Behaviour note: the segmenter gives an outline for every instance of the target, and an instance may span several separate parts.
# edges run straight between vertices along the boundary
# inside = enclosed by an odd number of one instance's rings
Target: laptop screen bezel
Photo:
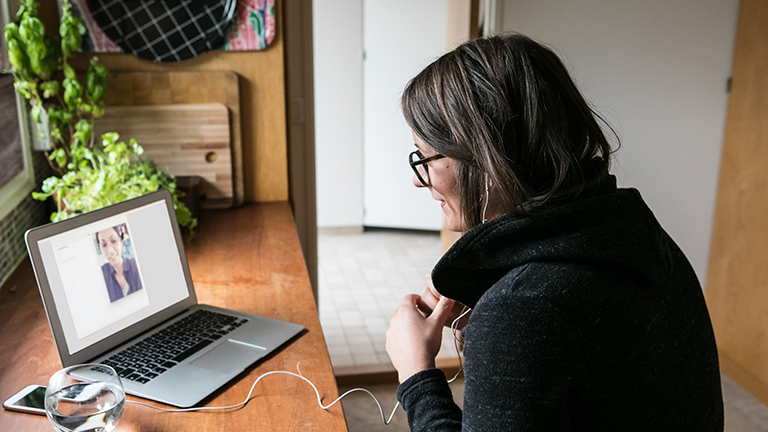
[[[24,235],[28,251],[49,323],[61,362],[64,367],[90,361],[184,311],[197,303],[181,234],[177,221],[170,192],[164,188],[149,194],[64,220],[28,230]],[[188,296],[180,301],[113,334],[77,352],[70,354],[63,328],[57,312],[56,305],[43,264],[41,252],[39,246],[40,241],[57,235],[127,211],[162,201],[169,216],[188,292]]]

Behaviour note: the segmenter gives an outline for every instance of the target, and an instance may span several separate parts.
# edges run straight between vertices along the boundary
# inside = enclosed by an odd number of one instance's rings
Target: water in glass
[[[93,373],[87,378],[83,378],[83,372],[78,375],[77,370],[73,371],[63,370],[56,374],[65,374],[65,378],[54,379],[57,375],[52,378],[46,394],[45,406],[47,415],[54,427],[61,432],[109,432],[115,428],[123,412],[125,401],[125,394],[120,380],[111,368],[107,369],[102,365],[98,365],[95,369],[99,371],[95,379]],[[93,372],[95,368],[85,369],[86,372]],[[103,376],[103,380],[96,379]],[[102,374],[102,370],[108,372]]]

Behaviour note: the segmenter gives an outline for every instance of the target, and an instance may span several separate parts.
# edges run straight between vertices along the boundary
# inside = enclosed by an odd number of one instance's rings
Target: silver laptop
[[[167,190],[161,190],[144,196],[62,221],[29,230],[25,236],[28,250],[56,345],[63,366],[92,362],[110,364],[120,373],[127,393],[181,407],[192,407],[254,363],[290,340],[304,329],[300,325],[197,303],[171,196]]]

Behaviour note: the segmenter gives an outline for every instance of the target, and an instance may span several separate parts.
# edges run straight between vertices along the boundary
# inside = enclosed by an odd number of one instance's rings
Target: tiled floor
[[[722,385],[725,410],[725,432],[763,432],[768,431],[768,408],[756,398],[727,376],[722,373]]]
[[[385,334],[392,316],[406,294],[420,292],[425,285],[425,278],[441,255],[439,233],[386,230],[368,230],[360,232],[321,230],[318,239],[319,314],[332,362],[334,367],[385,364],[391,363],[385,351]],[[439,357],[455,357],[452,338],[445,336]]]
[[[334,367],[390,363],[384,348],[386,330],[392,314],[406,293],[419,293],[424,285],[426,276],[440,256],[440,242],[438,233],[408,232],[384,230],[371,230],[362,232],[321,231],[318,237],[319,275],[319,304],[320,318]],[[768,432],[768,408],[727,376],[723,375],[723,392],[725,407],[725,432]],[[343,401],[350,431],[379,431],[380,418],[378,410],[367,395],[359,394]],[[384,385],[371,388],[379,396],[388,416],[395,402],[394,393],[397,385]],[[448,333],[444,339],[440,357],[456,357],[451,338]],[[383,430],[408,430],[401,411],[391,426],[381,426]]]

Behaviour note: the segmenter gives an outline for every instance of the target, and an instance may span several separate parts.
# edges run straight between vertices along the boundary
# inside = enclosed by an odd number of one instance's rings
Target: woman
[[[101,268],[104,277],[111,303],[115,301],[142,289],[141,281],[135,259],[124,257],[122,253],[123,249],[123,239],[120,233],[119,226],[115,226],[96,233],[96,240],[100,251],[107,261]]]
[[[431,281],[420,295],[408,295],[393,316],[387,335],[387,350],[399,375],[398,399],[407,413],[411,431],[460,430],[487,431],[723,431],[723,410],[716,344],[701,288],[687,258],[660,226],[636,189],[618,189],[608,167],[612,150],[592,110],[580,94],[560,60],[550,50],[519,34],[470,41],[435,61],[411,81],[401,97],[404,115],[413,132],[416,150],[411,156],[415,186],[427,188],[444,209],[446,228],[466,232],[432,269]],[[465,307],[473,309],[464,328],[465,383],[463,411],[454,404],[444,374],[434,367],[443,325],[449,325]]]

